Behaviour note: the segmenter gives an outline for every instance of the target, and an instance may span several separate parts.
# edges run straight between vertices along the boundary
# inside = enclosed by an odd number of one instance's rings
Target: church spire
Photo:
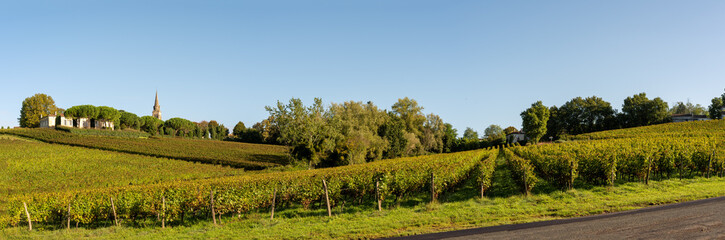
[[[156,91],[155,102],[153,109],[152,116],[160,120],[162,120],[160,106],[158,100],[158,91]]]

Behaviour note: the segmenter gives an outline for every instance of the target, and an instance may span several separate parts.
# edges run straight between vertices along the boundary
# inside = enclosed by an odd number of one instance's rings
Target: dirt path
[[[717,197],[708,199],[651,207],[635,210],[575,218],[521,224],[497,226],[398,238],[396,239],[725,239],[725,197]]]

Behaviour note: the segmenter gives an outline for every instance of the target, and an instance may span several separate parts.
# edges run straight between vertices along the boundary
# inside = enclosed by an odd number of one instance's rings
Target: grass
[[[628,210],[660,204],[679,202],[725,195],[725,178],[691,178],[693,179],[652,181],[647,185],[640,183],[619,183],[613,187],[588,187],[566,191],[535,192],[529,197],[495,188],[509,188],[510,186],[495,186],[484,199],[476,197],[477,189],[471,184],[465,184],[454,191],[441,196],[440,203],[429,203],[425,194],[410,197],[397,208],[392,200],[385,201],[382,213],[375,210],[373,202],[367,201],[358,206],[337,207],[333,208],[333,217],[329,218],[323,205],[307,210],[294,205],[288,207],[278,206],[274,221],[270,219],[267,210],[236,215],[224,215],[221,226],[212,226],[210,219],[199,219],[182,223],[173,223],[165,229],[160,229],[160,223],[150,220],[138,227],[112,227],[109,221],[106,227],[87,229],[82,227],[58,230],[27,231],[27,227],[14,227],[0,230],[0,235],[10,238],[36,238],[51,239],[84,238],[142,238],[146,239],[209,238],[288,239],[338,239],[375,238],[419,234],[498,225],[549,220]]]

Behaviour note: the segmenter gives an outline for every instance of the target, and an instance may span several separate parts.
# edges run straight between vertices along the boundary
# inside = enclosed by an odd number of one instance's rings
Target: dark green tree
[[[646,126],[649,125],[663,123],[668,121],[670,116],[668,112],[669,109],[668,104],[658,97],[651,100],[647,98],[646,93],[640,93],[631,97],[627,97],[624,101],[622,110],[624,118],[624,125],[630,127]]]
[[[119,127],[122,129],[127,129],[127,128],[139,130],[143,124],[142,119],[135,114],[133,113],[127,112],[123,110],[120,110]]]
[[[235,126],[233,129],[232,134],[237,138],[241,138],[241,137],[246,129],[246,128],[243,122],[239,121]]]
[[[165,133],[161,129],[164,123],[165,122],[152,116],[144,116],[142,117],[141,118],[141,125],[140,130],[149,133],[153,135],[159,134],[163,134]]]
[[[711,100],[711,105],[709,105],[708,110],[709,115],[711,119],[722,119],[723,114],[722,110],[725,105],[725,100],[722,100],[724,99],[720,97],[716,97]]]
[[[536,101],[538,102],[532,104],[530,108],[526,109],[525,111],[520,114],[522,118],[523,124],[523,130],[528,138],[535,144],[546,134],[547,130],[547,124],[550,115],[549,110],[541,101]]]

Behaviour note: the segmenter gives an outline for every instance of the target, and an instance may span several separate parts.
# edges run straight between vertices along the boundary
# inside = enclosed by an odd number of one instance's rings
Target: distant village
[[[50,115],[41,117],[39,127],[42,128],[67,127],[84,128],[104,129],[108,129],[115,130],[114,122],[109,120],[97,119],[91,119],[83,117],[79,118],[66,118],[63,113],[59,114],[55,113]],[[162,120],[160,107],[158,99],[158,93],[156,93],[155,99],[155,103],[153,107],[152,116],[157,119]]]

